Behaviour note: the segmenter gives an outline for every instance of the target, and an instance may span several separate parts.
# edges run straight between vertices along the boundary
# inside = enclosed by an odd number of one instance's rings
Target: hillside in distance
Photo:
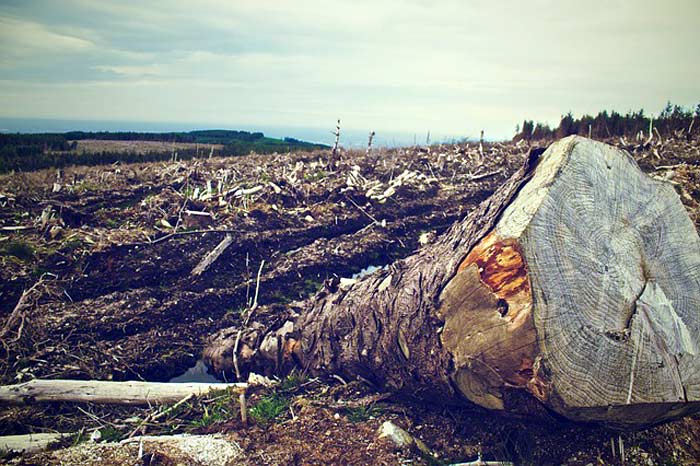
[[[288,137],[282,139],[267,137],[261,132],[216,129],[181,132],[96,132],[74,131],[62,133],[28,133],[0,134],[0,173],[15,170],[28,171],[52,167],[61,167],[71,165],[98,165],[119,162],[125,163],[157,161],[175,159],[184,160],[215,155],[220,156],[239,156],[254,152],[260,154],[296,151],[306,152],[321,149],[328,149],[325,145],[312,143]]]

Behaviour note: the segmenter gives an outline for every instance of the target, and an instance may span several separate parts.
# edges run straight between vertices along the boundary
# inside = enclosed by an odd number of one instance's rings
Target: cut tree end
[[[440,339],[454,360],[453,382],[467,399],[486,408],[511,410],[504,395],[509,388],[523,388],[552,409],[571,419],[625,425],[651,424],[700,410],[700,239],[673,186],[647,177],[627,153],[602,143],[575,136],[553,143],[542,156],[531,177],[501,215],[492,231],[475,245],[441,293],[438,315],[446,323]]]

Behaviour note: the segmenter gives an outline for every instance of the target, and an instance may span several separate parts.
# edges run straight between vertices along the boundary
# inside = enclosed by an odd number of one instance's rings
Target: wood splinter
[[[233,242],[233,237],[231,234],[227,234],[216,247],[205,256],[195,267],[192,271],[190,275],[195,277],[203,274],[225,251]]]

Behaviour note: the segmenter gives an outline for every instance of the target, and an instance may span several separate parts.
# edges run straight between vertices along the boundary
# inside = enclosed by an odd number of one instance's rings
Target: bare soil
[[[259,319],[282,318],[290,302],[304,298],[320,289],[329,278],[349,277],[370,265],[386,265],[415,251],[483,201],[521,165],[530,148],[524,143],[488,144],[481,154],[477,145],[450,145],[390,150],[376,153],[347,152],[333,172],[325,169],[329,153],[253,155],[243,157],[65,169],[2,175],[0,188],[0,320],[9,324],[0,348],[0,380],[7,384],[36,377],[56,378],[169,380],[195,364],[208,338],[218,330],[240,324],[242,311],[254,298],[261,263],[258,301],[270,310]],[[548,422],[502,418],[492,413],[387,399],[349,410],[342,404],[372,397],[374,388],[353,381],[347,386],[332,378],[285,395],[293,409],[265,425],[242,426],[233,416],[194,431],[226,432],[243,447],[251,464],[392,464],[409,459],[415,464],[473,459],[479,450],[489,459],[512,460],[527,464],[619,464],[610,442],[622,437],[627,456],[640,464],[697,464],[700,457],[700,419],[690,418],[639,432],[618,433],[595,426],[573,425],[555,417]],[[697,227],[700,216],[700,142],[669,139],[646,145],[609,140],[630,150],[645,171],[673,182]],[[144,414],[138,410],[89,407],[96,420],[69,404],[44,407],[0,407],[0,435],[56,430],[66,432],[112,424],[123,436],[129,429],[121,420]],[[376,429],[389,419],[425,441],[438,458],[428,458],[415,452],[399,452],[376,440]],[[229,233],[234,242],[202,276],[191,276],[191,270]],[[38,283],[19,310],[15,308],[23,291]],[[202,415],[194,407],[183,423]]]

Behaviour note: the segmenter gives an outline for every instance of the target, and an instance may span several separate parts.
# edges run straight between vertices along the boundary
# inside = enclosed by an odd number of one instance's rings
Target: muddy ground
[[[344,153],[338,168],[326,169],[327,152],[201,159],[196,161],[84,167],[0,176],[0,314],[3,323],[0,374],[2,384],[38,378],[56,378],[169,380],[195,364],[208,337],[220,329],[236,325],[258,289],[258,302],[274,310],[314,293],[331,277],[349,277],[369,266],[382,266],[414,252],[484,200],[521,164],[531,147],[524,143],[489,144],[481,151],[473,144]],[[490,413],[388,400],[361,406],[359,415],[341,407],[343,403],[373,395],[370,387],[353,382],[346,386],[336,379],[315,382],[283,397],[296,415],[286,411],[270,422],[241,426],[225,416],[203,427],[193,424],[202,413],[196,409],[182,420],[188,431],[224,431],[236,437],[254,464],[394,464],[404,460],[419,464],[470,459],[481,449],[487,458],[534,464],[619,464],[619,451],[614,456],[610,441],[622,436],[627,458],[646,464],[696,464],[700,455],[700,419],[686,419],[640,432],[619,434],[596,426],[574,426],[554,417],[548,422],[505,419]],[[658,140],[649,145],[621,140],[607,141],[627,148],[649,174],[672,181],[697,226],[700,212],[700,141]],[[121,420],[140,415],[138,409],[127,412],[90,407],[97,420],[70,405],[54,405],[45,410],[34,407],[0,407],[0,435],[48,431],[74,432],[103,425],[115,425],[116,437],[129,433]],[[376,427],[389,418],[419,437],[438,455],[437,461],[411,452],[398,453],[384,444],[374,449]],[[229,233],[234,241],[204,274],[193,276],[192,270]],[[34,286],[19,309],[15,309],[23,291]],[[258,395],[261,401],[275,395],[266,392]]]

